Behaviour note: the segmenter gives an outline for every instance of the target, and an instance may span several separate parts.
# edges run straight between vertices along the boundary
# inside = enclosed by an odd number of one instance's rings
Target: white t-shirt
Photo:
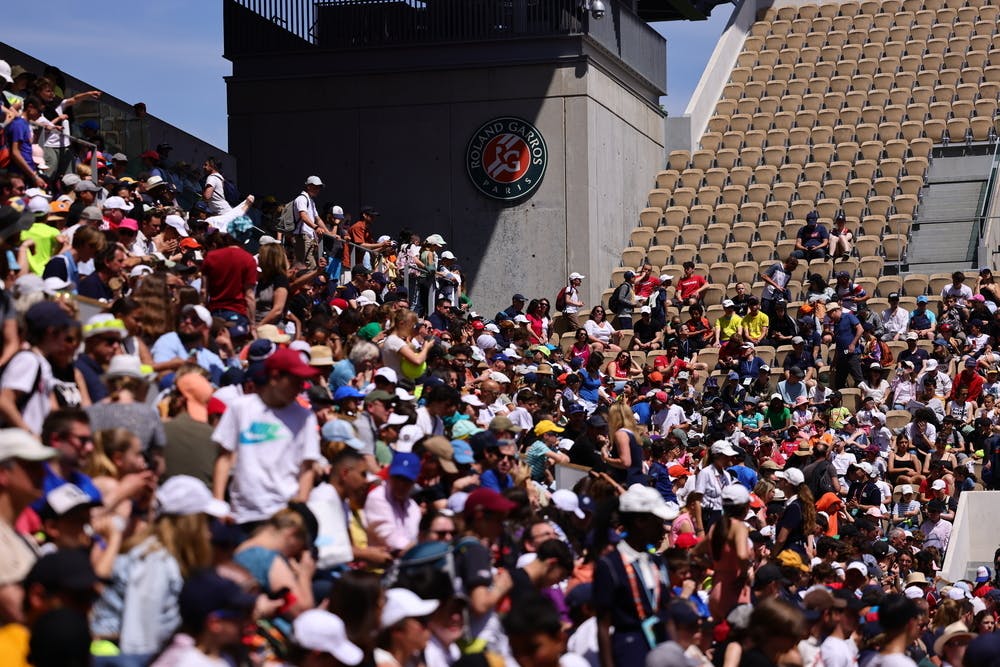
[[[231,207],[225,198],[224,194],[225,182],[221,174],[215,172],[206,177],[206,187],[211,186],[214,188],[208,204],[213,215],[219,215],[230,211]]]
[[[51,366],[45,358],[33,351],[16,353],[11,359],[0,378],[0,389],[10,389],[23,392],[30,395],[22,410],[22,418],[32,432],[41,433],[42,423],[51,410],[50,397],[55,383]]]
[[[830,636],[825,639],[820,647],[820,651],[824,667],[855,667],[858,663],[858,649],[853,640],[837,638]]]
[[[265,520],[284,507],[298,492],[298,479],[303,462],[320,460],[318,425],[315,415],[311,411],[294,402],[288,406],[278,409],[267,406],[256,393],[238,398],[229,404],[211,438],[227,451],[236,452],[231,489],[231,506],[237,523]]]
[[[315,230],[301,222],[300,212],[306,212],[311,222],[316,223],[319,217],[317,209],[314,200],[307,193],[303,192],[294,199],[293,203],[295,227],[293,232],[297,235],[302,235],[311,239],[316,237]]]
[[[877,655],[868,663],[868,667],[917,667],[916,663],[906,655],[901,653],[884,655]]]
[[[398,374],[401,373],[401,363],[402,359],[399,350],[407,344],[405,340],[393,333],[386,337],[382,346],[382,361],[383,365],[392,369]]]
[[[353,552],[349,532],[349,524],[350,510],[348,504],[340,498],[335,488],[330,483],[323,483],[313,489],[308,499],[308,506],[317,519],[319,530],[316,542],[318,549],[317,566],[326,569],[345,564],[353,560]]]
[[[583,325],[589,336],[605,344],[609,342],[612,334],[615,328],[608,322],[604,321],[600,324],[593,320],[588,319]]]

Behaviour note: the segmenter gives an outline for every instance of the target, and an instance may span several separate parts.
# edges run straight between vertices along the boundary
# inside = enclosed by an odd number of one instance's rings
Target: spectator
[[[830,236],[824,225],[819,222],[819,216],[815,210],[806,215],[806,224],[798,231],[795,241],[795,249],[792,254],[795,259],[802,260],[825,259],[830,243]]]
[[[267,380],[258,393],[245,396],[230,403],[212,436],[221,449],[213,473],[213,494],[220,500],[224,497],[231,472],[233,477],[231,499],[235,520],[249,530],[262,521],[266,521],[291,500],[305,502],[312,486],[314,472],[311,463],[319,460],[319,442],[315,416],[311,411],[294,402],[305,380],[316,376],[316,370],[305,364],[294,350],[283,349],[272,354],[264,363]]]

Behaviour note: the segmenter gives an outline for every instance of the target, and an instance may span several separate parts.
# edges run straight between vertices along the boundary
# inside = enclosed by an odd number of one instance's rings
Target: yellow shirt
[[[2,662],[5,667],[30,667],[28,660],[30,633],[25,626],[15,623],[10,623],[0,627],[0,656],[3,656]]]
[[[720,331],[720,340],[723,342],[728,340],[733,334],[738,333],[743,322],[742,318],[734,312],[732,316],[722,316],[717,319],[715,325]]]
[[[748,334],[755,339],[759,339],[763,333],[763,329],[769,325],[769,317],[761,311],[758,311],[757,315],[755,316],[749,314],[742,319],[743,327],[747,330]]]

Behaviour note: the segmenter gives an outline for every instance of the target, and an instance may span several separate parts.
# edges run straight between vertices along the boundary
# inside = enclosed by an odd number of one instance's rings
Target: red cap
[[[759,509],[765,506],[765,504],[761,498],[755,493],[751,492],[750,494],[750,507],[754,509]]]
[[[659,371],[655,371],[650,373],[648,377],[650,381],[655,383],[663,381],[663,376]]]
[[[467,497],[464,508],[464,512],[467,517],[472,517],[477,509],[500,514],[506,514],[515,509],[517,505],[493,490],[481,487],[471,492]]]
[[[472,323],[473,330],[480,331],[485,329],[485,323],[481,320],[474,320]]]
[[[140,154],[140,158],[145,159],[159,160],[160,156],[158,152],[154,150],[148,150]]]
[[[694,533],[680,533],[674,541],[674,547],[686,549],[696,546],[700,541]]]
[[[654,363],[654,368],[664,368],[668,366],[668,361],[665,356],[660,355],[655,358]]]
[[[669,399],[665,391],[657,391],[654,395],[655,400],[661,402],[665,402]]]
[[[287,348],[276,350],[265,362],[265,369],[268,373],[275,371],[288,373],[304,379],[315,377],[318,374],[319,370],[303,362],[302,357],[298,351]]]
[[[183,248],[196,250],[202,248],[201,244],[195,239],[191,237],[185,237],[179,242],[179,246]]]
[[[126,229],[134,231],[138,231],[138,221],[132,218],[125,218],[119,223],[118,228],[121,229]],[[182,241],[180,245],[182,246],[184,245]]]
[[[330,301],[329,305],[333,307],[339,308],[341,311],[346,310],[350,307],[347,301],[341,298],[335,298]]]
[[[207,406],[207,413],[209,416],[214,415],[221,415],[226,411],[227,405],[219,399],[213,396],[209,400]]]
[[[693,473],[687,468],[680,464],[674,464],[668,468],[668,473],[671,477],[692,476]]]

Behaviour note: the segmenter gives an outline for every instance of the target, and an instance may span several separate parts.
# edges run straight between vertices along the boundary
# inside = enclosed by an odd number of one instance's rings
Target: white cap
[[[194,477],[186,475],[178,475],[170,478],[157,489],[156,494],[157,507],[159,515],[192,515],[202,513],[221,518],[230,515],[230,507],[226,502],[214,498],[205,483]]]
[[[455,255],[450,251],[445,251],[440,254],[440,259],[456,259]]]
[[[741,483],[733,483],[723,488],[722,493],[722,501],[723,505],[739,506],[748,504],[750,501],[749,491]]]
[[[166,216],[164,223],[173,228],[182,236],[185,237],[189,236],[186,223],[179,215],[171,214]]]
[[[422,618],[430,615],[439,607],[439,600],[424,600],[408,589],[400,588],[391,588],[385,592],[385,602],[381,616],[381,628],[388,628],[407,618]]]
[[[469,495],[467,492],[457,491],[447,498],[447,508],[456,514],[461,514],[464,510],[465,504]]]
[[[409,416],[405,414],[392,412],[387,418],[386,422],[381,427],[390,426],[400,426],[407,423],[409,420]]]
[[[516,323],[525,324],[531,323],[525,314],[519,314],[514,317],[513,321]]]
[[[920,587],[915,586],[912,586],[905,588],[904,593],[905,597],[912,599],[920,599],[926,596],[924,592]]]
[[[678,380],[681,379],[689,379],[691,374],[687,371],[680,371],[676,376]]]
[[[276,244],[280,244],[280,241],[274,237],[269,235],[261,236],[258,242],[259,246],[271,245]]]
[[[48,213],[50,210],[50,205],[49,200],[47,197],[39,195],[31,196],[28,202],[27,209],[33,213],[37,214],[42,213]]]
[[[381,377],[393,384],[398,383],[398,375],[392,368],[388,367],[381,367],[375,372],[374,377]]]
[[[501,384],[506,384],[511,382],[511,379],[506,375],[499,372],[495,371],[490,373],[490,379]]]
[[[650,314],[651,312],[651,307],[647,305],[648,306],[642,306],[640,309],[640,314]]]
[[[931,485],[932,490],[942,490],[946,489],[946,482],[942,479],[936,479]]]
[[[577,272],[574,272],[569,275],[569,279],[570,281],[578,279],[582,279],[581,280],[586,278],[586,276],[581,274]]]
[[[497,324],[491,322],[491,323],[485,325],[484,330],[493,333],[500,333],[500,330]]]
[[[401,426],[397,440],[393,445],[393,449],[398,452],[405,453],[411,452],[414,445],[417,441],[424,437],[424,432],[422,428],[414,424]]]
[[[129,273],[129,277],[137,277],[153,273],[153,269],[149,266],[144,264],[140,264],[132,268]]]
[[[875,477],[876,475],[874,467],[870,463],[866,462],[862,462],[858,464],[857,463],[857,467],[864,471],[868,477]]]
[[[666,274],[664,274],[659,277],[659,279],[661,283],[671,281],[674,279],[674,276]]]
[[[106,199],[103,204],[103,208],[106,210],[110,209],[114,209],[126,211],[132,211],[133,205],[127,203],[121,196],[111,196]]]
[[[415,395],[408,392],[402,387],[397,387],[394,392],[397,398],[402,401],[413,401],[417,398]]]
[[[0,77],[8,83],[13,83],[13,79],[11,75],[11,66],[5,61],[0,59]]]
[[[845,570],[848,571],[854,570],[866,576],[868,576],[869,573],[867,565],[863,562],[859,561],[854,561],[847,566]]]
[[[788,468],[788,469],[775,472],[775,477],[786,481],[795,488],[801,485],[805,482],[804,476],[801,470],[797,468]]]
[[[71,483],[67,483],[59,486],[49,492],[45,497],[45,502],[56,516],[63,516],[75,508],[95,506],[101,504],[76,485]]]
[[[560,450],[569,452],[575,444],[574,440],[567,438],[563,438],[559,440],[557,445]]]
[[[711,446],[709,454],[713,455],[736,456],[738,453],[731,443],[726,440],[720,440],[715,441]]]
[[[440,234],[433,234],[425,238],[425,244],[442,246],[447,245],[443,238]]]
[[[49,295],[54,295],[60,291],[72,288],[72,283],[55,276],[50,276],[49,278],[45,278],[43,282],[44,286],[43,291]]]
[[[475,407],[482,407],[485,405],[481,399],[477,395],[473,394],[467,394],[462,396],[462,402],[468,405]]]
[[[735,307],[735,306],[734,302],[730,299],[726,299],[724,300],[723,300],[721,305],[725,308],[731,308]]]
[[[476,340],[476,347],[483,351],[496,348],[497,344],[496,340],[491,334],[480,334]]]
[[[305,180],[305,185],[310,185],[322,187],[324,184],[318,176],[312,175]]]
[[[309,609],[297,616],[293,622],[293,630],[296,643],[308,650],[328,653],[339,662],[352,667],[361,663],[365,653],[348,639],[343,621],[337,616],[327,611],[319,609]]]
[[[577,494],[570,490],[566,489],[560,489],[553,492],[551,499],[553,504],[562,511],[571,513],[581,519],[585,518],[585,514],[580,508],[579,498]]]
[[[188,304],[182,308],[182,313],[192,309],[204,325],[211,327],[214,320],[207,308],[199,304]]]
[[[914,493],[914,490],[911,484],[903,484],[900,488],[901,495],[909,495]]]
[[[652,514],[666,521],[675,519],[679,514],[679,507],[673,503],[668,504],[656,490],[650,487],[639,484],[633,484],[619,498],[619,511],[626,513],[647,513]]]
[[[105,378],[122,377],[130,377],[138,379],[146,379],[148,375],[143,372],[141,363],[138,356],[126,354],[118,354],[111,358],[104,376]]]

